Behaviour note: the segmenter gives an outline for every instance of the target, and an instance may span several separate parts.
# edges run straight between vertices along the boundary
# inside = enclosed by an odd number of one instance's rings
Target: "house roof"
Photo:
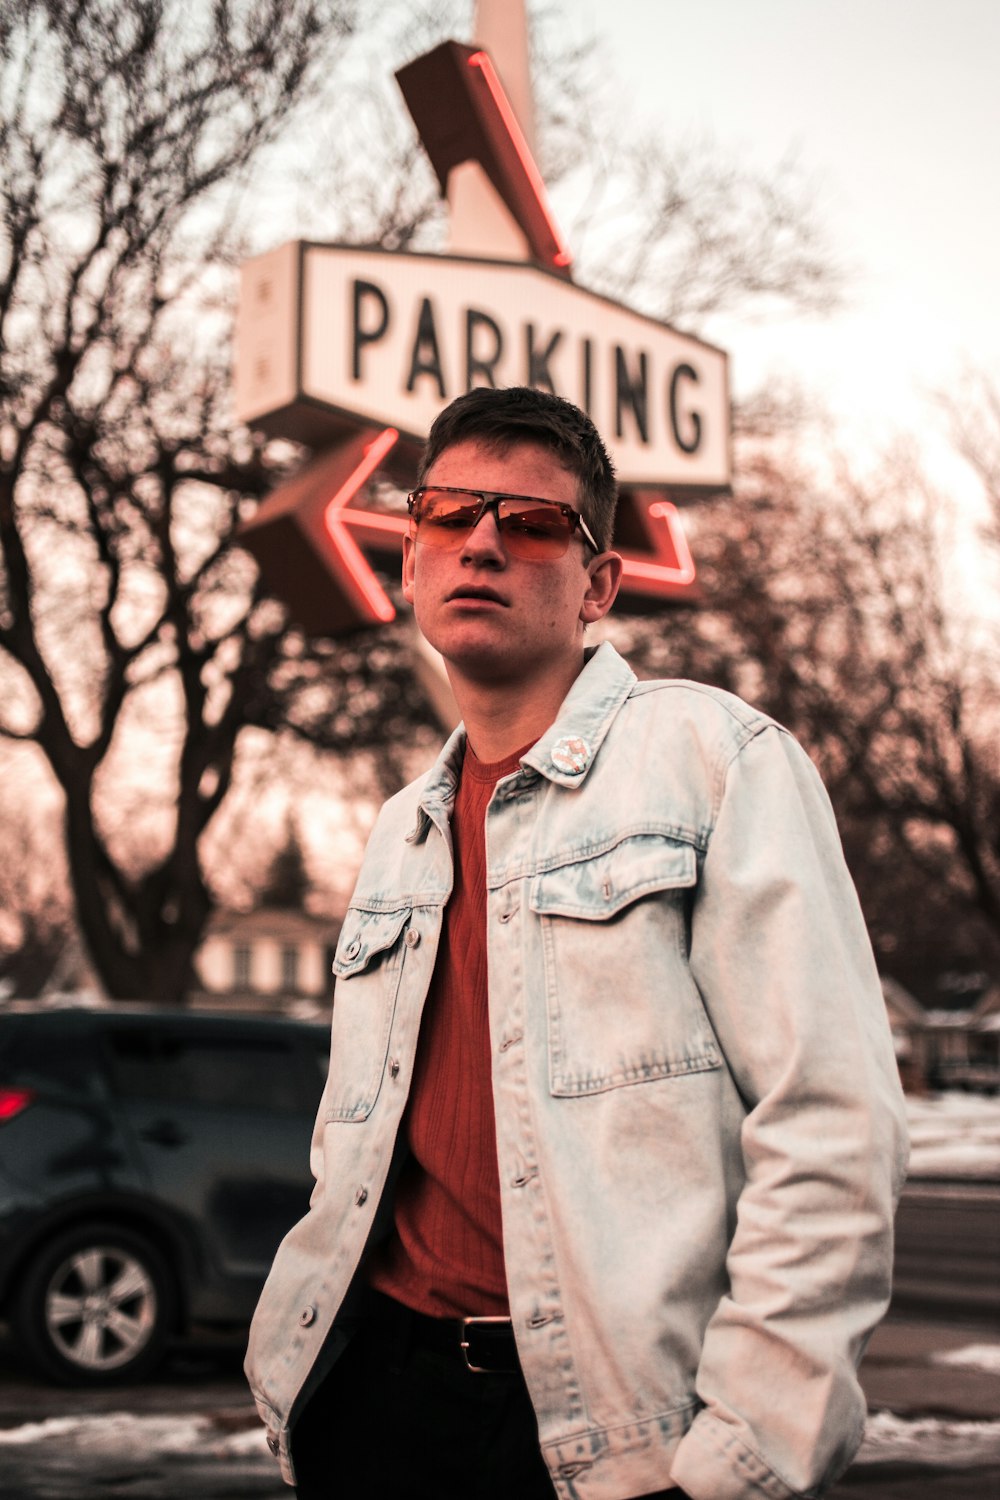
[[[921,1025],[925,1022],[926,1013],[923,1007],[903,985],[889,976],[883,976],[880,981],[887,1009],[891,1020],[895,1019],[909,1025]]]
[[[203,941],[218,938],[238,943],[247,943],[256,940],[267,939],[285,943],[315,942],[332,943],[339,933],[341,923],[335,918],[314,916],[304,912],[274,907],[260,907],[248,912],[218,911],[213,914],[206,927]]]
[[[992,985],[973,1006],[960,1009],[927,1009],[899,983],[890,977],[883,977],[881,983],[890,1022],[904,1027],[927,1032],[991,1032],[1000,1030],[1000,985]]]
[[[976,1004],[973,1011],[974,1018],[988,1029],[995,1029],[997,1024],[1000,1020],[1000,984],[994,983],[983,992]]]

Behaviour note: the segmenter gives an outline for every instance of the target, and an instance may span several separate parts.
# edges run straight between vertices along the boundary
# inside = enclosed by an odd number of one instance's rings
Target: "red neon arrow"
[[[386,428],[365,445],[364,456],[327,505],[324,514],[324,524],[334,549],[335,558],[340,562],[353,589],[363,623],[390,623],[396,616],[395,608],[378,581],[373,571],[348,530],[348,526],[363,520],[383,530],[398,530],[401,536],[406,530],[406,519],[349,509],[348,503],[368,480],[397,441],[399,435],[396,429]]]
[[[355,531],[371,542],[384,542],[387,535],[402,538],[409,530],[406,516],[354,507],[350,503],[398,440],[398,433],[392,428],[383,430],[366,445],[363,459],[326,506],[324,524],[338,558],[350,581],[364,623],[388,623],[396,617],[394,606],[379,583],[371,567],[351,533]],[[645,595],[671,597],[692,584],[697,573],[676,505],[659,498],[640,511],[654,558],[623,552],[623,587]]]
[[[648,595],[673,595],[681,588],[689,587],[695,581],[696,569],[677,507],[667,499],[654,500],[644,511],[640,501],[638,509],[657,561],[651,561],[623,552],[623,586]]]

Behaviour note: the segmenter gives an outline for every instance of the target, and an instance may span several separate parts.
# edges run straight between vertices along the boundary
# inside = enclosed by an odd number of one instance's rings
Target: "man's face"
[[[492,513],[488,511],[455,551],[442,550],[404,538],[403,594],[413,604],[420,631],[461,677],[488,683],[535,679],[548,672],[563,673],[582,655],[584,621],[600,618],[611,602],[595,609],[593,576],[599,565],[576,531],[564,556],[550,561],[523,560],[508,554]],[[511,493],[561,501],[579,510],[579,482],[551,452],[533,442],[523,442],[504,451],[470,438],[441,452],[423,483]]]

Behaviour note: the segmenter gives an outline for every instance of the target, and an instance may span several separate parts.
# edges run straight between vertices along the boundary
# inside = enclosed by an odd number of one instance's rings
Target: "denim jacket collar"
[[[522,764],[531,767],[551,781],[573,790],[582,786],[610,727],[638,679],[609,641],[597,647],[588,649],[585,665],[560,708],[555,721],[525,756]]]
[[[585,652],[585,664],[557,713],[555,721],[523,758],[522,768],[529,768],[561,786],[573,789],[582,786],[612,722],[638,679],[609,641]],[[461,722],[447,741],[428,774],[420,798],[415,822],[406,839],[410,843],[420,842],[432,822],[441,829],[447,823],[457,788],[466,736],[465,726]]]

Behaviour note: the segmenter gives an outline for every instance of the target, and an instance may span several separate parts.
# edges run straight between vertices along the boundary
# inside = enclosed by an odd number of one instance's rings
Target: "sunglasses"
[[[411,538],[424,545],[443,550],[458,550],[488,510],[492,512],[505,548],[511,555],[523,560],[550,561],[565,556],[575,531],[579,530],[586,544],[597,554],[601,550],[580,514],[566,503],[536,497],[441,486],[424,486],[414,490],[407,497]]]

